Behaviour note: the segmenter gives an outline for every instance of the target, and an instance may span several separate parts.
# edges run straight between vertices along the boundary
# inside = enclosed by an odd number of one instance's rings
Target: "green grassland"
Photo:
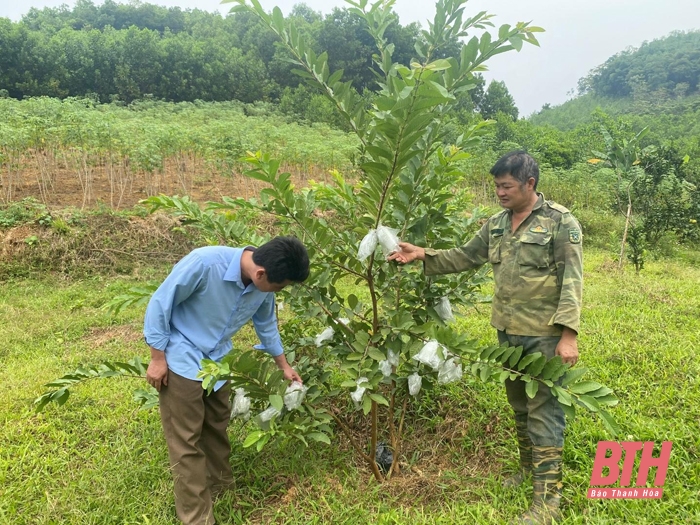
[[[31,404],[47,382],[80,365],[147,355],[139,333],[143,309],[128,309],[113,319],[100,306],[144,278],[162,279],[168,268],[160,267],[126,277],[88,277],[81,280],[54,276],[9,279],[0,285],[0,354],[3,364],[0,379],[0,524],[176,524],[166,450],[157,411],[139,411],[131,397],[134,389],[143,385],[140,379],[97,380],[77,388],[64,407],[51,406],[42,414],[35,413]],[[464,381],[431,392],[410,412],[402,475],[383,485],[377,484],[341,434],[331,446],[317,444],[301,452],[287,445],[270,445],[259,454],[241,447],[246,431],[237,420],[229,427],[233,445],[231,460],[237,482],[235,491],[218,500],[215,511],[220,523],[505,523],[528,505],[528,489],[502,489],[499,477],[517,467],[516,447],[509,409],[502,389],[465,375]],[[617,272],[608,252],[590,249],[586,253],[584,304],[580,345],[582,363],[591,369],[592,378],[613,388],[622,401],[612,412],[623,429],[619,440],[670,440],[674,443],[663,500],[586,500],[586,493],[597,442],[610,438],[599,421],[582,412],[569,424],[565,452],[564,514],[566,523],[700,523],[700,391],[697,349],[700,344],[700,268],[678,259],[650,261],[641,275]],[[462,330],[487,343],[496,339],[488,323],[488,304],[478,309],[462,313],[458,321]],[[255,343],[252,329],[235,338],[238,348]]]

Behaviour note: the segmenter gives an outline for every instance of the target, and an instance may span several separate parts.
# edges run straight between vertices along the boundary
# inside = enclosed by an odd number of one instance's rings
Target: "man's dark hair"
[[[531,177],[535,179],[535,184],[534,188],[536,190],[539,179],[539,168],[537,162],[526,152],[522,150],[508,152],[499,159],[490,170],[491,175],[497,177],[510,174],[515,179],[522,185],[526,183]]]
[[[282,283],[288,280],[294,282],[303,282],[309,276],[309,258],[306,248],[298,238],[290,236],[286,237],[277,237],[264,244],[255,250],[252,256],[255,264],[264,268],[270,283]]]

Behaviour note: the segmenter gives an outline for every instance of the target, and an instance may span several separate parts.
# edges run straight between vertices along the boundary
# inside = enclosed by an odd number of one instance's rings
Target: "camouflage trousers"
[[[551,447],[562,448],[564,441],[565,415],[559,403],[548,388],[539,388],[534,398],[530,399],[525,393],[525,383],[517,379],[515,380],[506,380],[506,391],[508,400],[514,411],[517,432],[519,439],[529,437],[530,444],[539,447]],[[549,359],[553,358],[560,337],[544,336],[540,337],[511,335],[498,330],[498,339],[500,344],[507,343],[511,346],[523,346],[522,357],[539,351]]]

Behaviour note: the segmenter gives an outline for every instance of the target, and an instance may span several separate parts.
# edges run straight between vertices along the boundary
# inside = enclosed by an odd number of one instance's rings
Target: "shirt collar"
[[[541,193],[537,192],[538,198],[532,210],[533,212],[539,209],[543,206],[545,199],[544,195]]]
[[[538,198],[531,211],[531,214],[536,211],[540,209],[543,205],[545,201],[545,196],[541,193],[537,192],[537,194]],[[513,213],[513,209],[509,209],[507,210],[508,216],[512,217]]]
[[[241,262],[242,254],[248,249],[254,249],[254,246],[247,246],[236,251],[223,277],[224,280],[233,282],[238,285],[241,289],[245,289],[246,287],[242,280]]]

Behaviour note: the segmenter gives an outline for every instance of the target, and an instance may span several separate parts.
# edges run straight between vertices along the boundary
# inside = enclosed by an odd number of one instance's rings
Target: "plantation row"
[[[297,184],[306,185],[310,179],[327,181],[334,169],[352,178],[363,161],[356,137],[322,123],[307,125],[286,121],[274,105],[231,103],[168,103],[150,100],[140,101],[127,106],[98,104],[90,99],[67,99],[35,98],[22,101],[0,98],[0,204],[8,204],[32,196],[46,205],[87,207],[99,204],[121,210],[155,194],[188,195],[198,202],[220,200],[223,196],[254,197],[266,184],[240,175],[245,168],[240,160],[249,151],[264,151],[281,161],[283,170],[290,173]],[[565,133],[525,121],[511,122],[500,120],[486,130],[481,144],[472,145],[467,156],[457,162],[458,171],[452,183],[455,195],[465,192],[464,202],[495,206],[489,168],[502,153],[521,148],[531,152],[543,167],[539,190],[576,213],[589,239],[592,233],[598,240],[622,235],[619,227],[606,218],[611,212],[619,217],[625,212],[628,188],[635,202],[634,209],[640,220],[637,232],[651,248],[656,248],[667,234],[670,242],[677,240],[694,244],[700,240],[700,193],[693,159],[666,145],[648,141],[648,134],[637,147],[640,170],[635,171],[634,184],[602,164],[585,161],[608,150],[601,129],[608,129],[612,140],[620,144],[634,136],[626,122],[599,114],[598,121]],[[565,138],[578,146],[565,163],[559,157],[562,150],[553,147]],[[456,122],[447,122],[444,141],[451,143],[465,128]]]
[[[322,176],[332,169],[351,170],[357,150],[352,137],[325,125],[303,126],[285,121],[280,117],[247,116],[241,103],[190,103],[170,104],[146,101],[126,107],[93,104],[90,100],[35,98],[20,102],[12,99],[0,99],[0,202],[8,203],[27,194],[20,189],[31,187],[30,191],[47,203],[67,180],[73,180],[82,196],[82,206],[94,204],[99,197],[114,208],[124,206],[124,196],[138,189],[142,197],[162,193],[189,194],[196,181],[234,178],[241,168],[239,160],[247,151],[265,150],[283,158],[289,170],[301,178]]]

